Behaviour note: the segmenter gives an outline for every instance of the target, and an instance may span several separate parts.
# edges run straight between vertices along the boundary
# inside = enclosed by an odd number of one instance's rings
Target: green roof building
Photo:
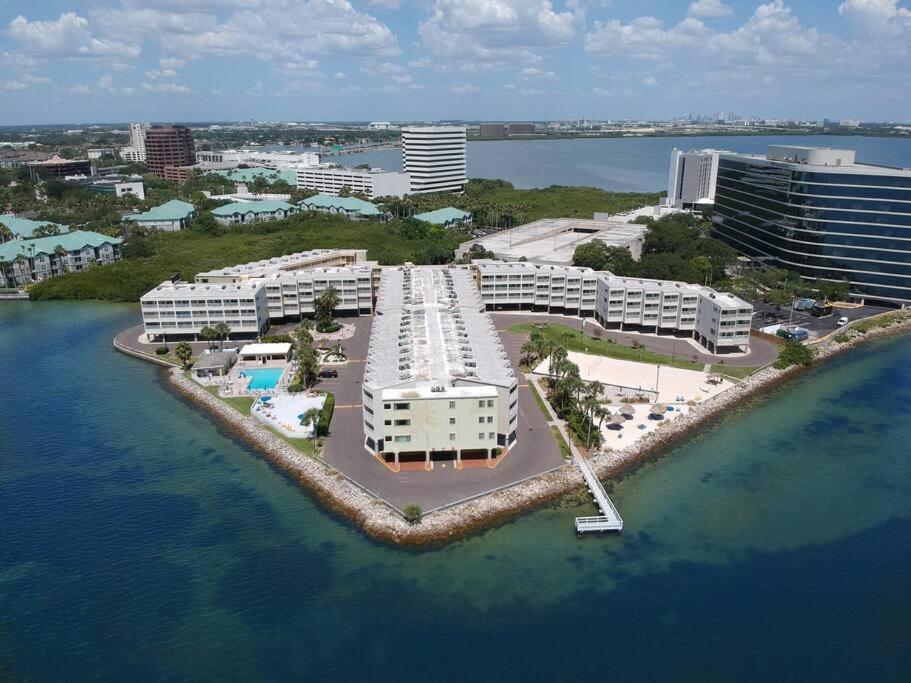
[[[213,171],[216,173],[223,176],[236,183],[249,183],[258,177],[262,177],[271,183],[277,180],[283,180],[294,188],[297,184],[297,176],[296,171],[284,169],[275,170],[262,167],[239,169]]]
[[[134,222],[145,228],[153,228],[163,231],[178,231],[188,227],[196,217],[196,209],[193,204],[175,199],[158,206],[154,207],[143,213],[124,216],[124,220]]]
[[[120,247],[123,240],[94,232],[77,230],[60,235],[24,240],[15,240],[0,244],[0,286],[11,287],[24,285],[68,272],[76,272],[84,270],[93,264],[108,264],[121,259]]]
[[[32,239],[35,229],[44,225],[53,225],[59,228],[60,232],[65,233],[69,231],[69,226],[56,223],[49,221],[39,221],[17,217],[13,215],[5,214],[0,215],[0,223],[8,228],[11,232],[14,239]]]
[[[255,201],[251,202],[236,202],[215,208],[211,213],[219,223],[225,225],[246,223],[263,222],[283,219],[299,211],[298,207],[283,201]]]
[[[299,205],[302,209],[343,215],[353,220],[360,220],[385,216],[375,204],[353,197],[342,197],[320,194],[302,200]]]
[[[412,217],[418,220],[423,221],[437,225],[448,227],[471,224],[472,216],[470,213],[451,207],[447,207],[438,210],[417,214]]]

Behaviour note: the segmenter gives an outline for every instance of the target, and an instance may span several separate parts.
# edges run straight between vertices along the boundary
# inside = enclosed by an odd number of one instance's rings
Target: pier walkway
[[[601,513],[600,516],[577,517],[575,521],[577,534],[593,531],[622,531],[623,521],[618,511],[605,491],[601,483],[583,456],[577,452],[574,452],[574,462],[578,466],[589,489]]]

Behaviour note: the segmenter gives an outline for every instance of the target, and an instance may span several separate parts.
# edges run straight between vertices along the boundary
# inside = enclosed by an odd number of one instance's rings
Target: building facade
[[[378,169],[356,169],[327,166],[313,166],[297,169],[297,187],[316,190],[321,194],[338,196],[345,187],[352,193],[361,193],[371,198],[386,196],[402,197],[410,192],[410,179],[406,173],[389,172]]]
[[[478,260],[474,262],[482,299],[489,310],[528,310],[593,317],[603,328],[691,337],[711,352],[745,350],[749,347],[753,306],[737,297],[702,286],[679,282],[620,277],[611,274],[573,266],[553,266],[529,263]]]
[[[196,208],[193,204],[179,200],[170,200],[163,204],[152,208],[146,212],[124,216],[124,220],[134,223],[140,227],[162,231],[178,231],[190,226],[197,214]]]
[[[689,207],[701,203],[710,203],[714,200],[718,163],[721,152],[714,150],[691,151],[687,152],[674,148],[671,153],[668,181],[667,196],[664,201],[664,205],[680,208]]]
[[[194,143],[192,133],[188,128],[181,126],[152,126],[145,131],[146,160],[150,173],[163,178],[166,177],[165,171],[167,167],[189,166],[195,164],[196,160]]]
[[[211,212],[217,222],[223,225],[227,225],[247,223],[265,222],[285,219],[299,211],[298,206],[282,201],[261,201],[259,202],[237,202],[214,208]]]
[[[94,167],[89,159],[79,160],[65,159],[56,154],[50,158],[43,161],[29,162],[28,167],[33,176],[44,179],[57,179],[62,180],[69,176],[94,176]]]
[[[433,459],[492,458],[515,444],[517,437],[518,405],[518,382],[469,271],[463,269],[423,267],[384,268],[380,284],[363,383],[363,418],[366,450],[394,464],[413,460],[428,463]]]
[[[911,170],[856,163],[853,150],[783,146],[770,146],[766,156],[726,154],[720,155],[713,221],[713,235],[761,263],[788,268],[810,281],[819,279],[848,282],[852,297],[908,305],[911,301]]]
[[[464,126],[412,126],[401,128],[403,163],[403,171],[410,176],[410,185],[411,193],[418,194],[436,192],[463,192],[467,181],[467,153],[466,130]]]
[[[69,272],[80,272],[94,264],[105,265],[121,259],[121,240],[94,232],[79,230],[58,235],[22,240],[15,240],[0,244],[0,287],[15,287],[37,282]]]
[[[139,162],[144,162],[147,160],[146,143],[145,135],[150,125],[142,123],[129,123],[130,146],[121,147],[120,152],[121,158],[126,161]]]

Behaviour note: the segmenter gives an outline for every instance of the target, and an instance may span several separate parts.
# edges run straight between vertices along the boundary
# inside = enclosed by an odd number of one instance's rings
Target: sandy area
[[[321,409],[326,399],[325,395],[309,396],[305,394],[279,394],[266,401],[259,399],[254,405],[252,411],[255,418],[269,425],[290,437],[301,438],[308,438],[312,436],[312,429],[311,425],[303,426],[299,417],[312,407]]]

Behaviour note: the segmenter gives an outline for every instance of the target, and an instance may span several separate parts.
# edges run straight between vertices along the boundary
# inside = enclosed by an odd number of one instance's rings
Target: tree
[[[351,189],[349,186],[345,185],[340,188],[339,193],[339,197],[349,197],[351,194]]]
[[[693,265],[704,275],[704,285],[708,285],[710,283],[713,269],[711,259],[703,254],[692,258]]]
[[[340,298],[338,292],[332,285],[323,290],[314,303],[315,315],[317,323],[316,327],[317,331],[322,332],[327,331],[331,327],[335,310],[340,302]]]
[[[186,341],[182,341],[177,346],[174,353],[186,368],[187,367],[190,359],[192,358],[193,352],[192,347]]]
[[[403,510],[405,520],[412,524],[418,523],[422,517],[422,508],[418,505],[413,503],[405,506]]]
[[[309,425],[312,429],[311,439],[313,440],[314,452],[318,435],[318,427],[322,412],[319,408],[314,408],[307,409],[305,412],[302,419],[302,423]]]
[[[50,223],[38,226],[33,232],[33,237],[38,238],[43,237],[61,235],[60,226]]]
[[[210,350],[214,347],[214,343],[218,338],[218,334],[214,328],[209,326],[204,326],[200,331],[199,336],[205,341],[206,341]]]
[[[797,364],[807,366],[813,362],[815,355],[814,351],[809,347],[805,346],[795,339],[790,339],[780,353],[779,357],[774,366],[779,369],[783,369],[791,365]]]
[[[0,243],[12,240],[14,236],[10,228],[0,222]]]
[[[216,338],[220,343],[218,348],[223,349],[223,342],[230,336],[231,330],[229,326],[224,322],[220,322],[213,327],[215,332]]]

